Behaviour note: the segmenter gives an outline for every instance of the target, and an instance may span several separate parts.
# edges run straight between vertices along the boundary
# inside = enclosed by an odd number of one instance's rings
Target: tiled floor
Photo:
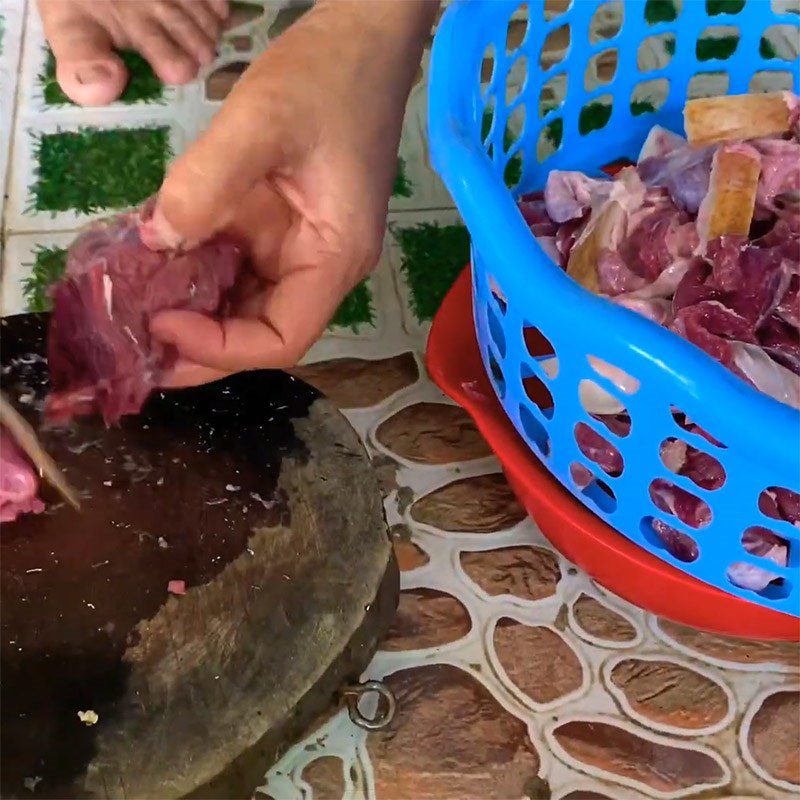
[[[446,401],[425,375],[421,359],[430,318],[447,286],[467,258],[466,238],[443,187],[430,170],[424,148],[425,70],[411,98],[400,155],[402,160],[383,257],[376,273],[340,312],[330,333],[314,348],[300,373],[331,396],[363,437],[386,486],[386,512],[403,572],[400,610],[390,636],[369,669],[368,676],[385,679],[400,701],[397,717],[390,731],[367,735],[339,713],[295,747],[267,775],[259,795],[275,798],[374,798],[380,800],[423,798],[610,798],[614,800],[691,797],[791,798],[800,790],[800,647],[718,638],[657,619],[608,594],[552,550],[513,498],[494,460],[469,419]],[[298,12],[237,8],[241,25],[229,32],[218,63],[202,81],[179,90],[149,92],[146,74],[127,98],[137,101],[91,112],[48,102],[46,55],[35,14],[18,0],[0,0],[0,181],[8,171],[8,197],[4,208],[3,313],[12,313],[43,303],[43,291],[77,225],[136,197],[106,174],[87,184],[75,173],[68,187],[53,195],[35,189],[48,169],[35,143],[93,127],[101,130],[166,129],[166,139],[149,139],[153,164],[162,171],[169,147],[177,153],[204,127],[240,70]],[[104,143],[114,149],[121,140],[118,134]]]

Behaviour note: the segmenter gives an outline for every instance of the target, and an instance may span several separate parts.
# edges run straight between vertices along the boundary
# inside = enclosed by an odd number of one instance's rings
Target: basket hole
[[[630,109],[633,116],[657,112],[664,104],[668,97],[670,85],[667,78],[659,78],[641,82],[636,85],[632,93]]]
[[[524,104],[518,104],[511,112],[507,120],[504,138],[504,149],[507,153],[513,146],[523,135],[526,116],[526,110]]]
[[[505,380],[501,369],[494,356],[491,352],[487,352],[488,359],[490,370],[490,377],[496,389],[501,400],[504,399],[506,387]]]
[[[699,62],[709,61],[715,59],[726,60],[734,54],[738,46],[740,38],[738,29],[731,26],[712,26],[705,29],[696,43],[696,56]]]
[[[656,478],[649,484],[649,494],[652,501],[659,510],[675,517],[690,528],[705,528],[711,522],[712,516],[711,508],[706,502],[692,493],[663,478]]]
[[[512,18],[508,24],[506,36],[506,51],[509,55],[519,49],[523,43],[527,34],[528,26],[528,8],[527,3],[522,3],[515,14],[518,18]]]
[[[751,526],[742,534],[741,545],[745,551],[763,562],[763,567],[746,562],[735,562],[730,565],[726,573],[729,581],[737,587],[753,591],[760,595],[773,599],[781,599],[788,596],[790,587],[782,577],[771,570],[770,567],[778,566],[785,567],[788,562],[789,545],[787,541],[770,530],[761,526]]]
[[[570,467],[570,475],[576,487],[584,498],[602,512],[610,514],[617,510],[617,498],[608,483],[599,478],[590,470],[578,462],[571,462]]]
[[[506,339],[501,325],[491,306],[487,304],[486,308],[488,324],[489,329],[492,340],[497,348],[501,358],[505,358],[506,352]]]
[[[794,524],[800,523],[800,494],[788,488],[776,486],[771,486],[761,492],[759,496],[758,505],[759,509],[764,515],[777,520],[784,520]]]
[[[630,395],[636,394],[640,387],[640,382],[620,368],[609,363],[590,354],[587,358],[590,366],[596,373],[607,380],[618,389],[624,393]]]
[[[544,457],[548,457],[550,452],[550,446],[549,437],[546,430],[543,425],[525,405],[520,405],[519,410],[521,423],[525,434],[529,441],[534,444],[540,454]]]
[[[626,409],[621,413],[612,415],[590,414],[593,419],[601,424],[613,434],[621,438],[629,437],[632,427],[632,422],[629,414]]]
[[[698,545],[692,537],[687,534],[676,529],[657,518],[651,517],[645,517],[640,524],[640,531],[646,540],[657,549],[664,550],[681,562],[690,563],[697,560],[699,553]]]
[[[647,72],[667,66],[674,56],[676,44],[676,36],[672,33],[665,33],[647,37],[641,43],[637,52],[637,67],[640,72]]]
[[[644,16],[648,24],[653,25],[665,22],[672,22],[678,17],[682,9],[683,0],[647,0],[644,9]]]
[[[488,95],[481,120],[481,139],[485,145],[488,145],[494,131],[496,115],[495,112],[495,95]]]
[[[489,289],[498,311],[503,316],[505,316],[507,309],[507,301],[502,291],[493,276],[489,275],[488,280]]]
[[[607,85],[611,83],[615,77],[618,68],[619,58],[618,50],[615,47],[610,49],[604,50],[590,58],[585,72],[584,81],[584,87],[587,92],[601,85]]]
[[[674,437],[669,437],[661,442],[659,453],[662,462],[669,471],[687,477],[700,488],[708,490],[717,490],[723,486],[727,477],[723,466],[716,458],[681,439]]]
[[[627,413],[624,403],[613,394],[591,379],[582,379],[578,385],[578,394],[582,406],[589,415],[603,417]]]
[[[730,14],[734,15],[739,13],[744,7],[746,0],[706,0],[706,10],[709,16],[715,16],[723,14]]]
[[[765,59],[775,59],[783,61],[792,62],[797,58],[800,48],[798,40],[798,30],[796,26],[784,24],[780,24],[767,27],[760,41],[759,52],[760,56]]]
[[[523,363],[521,370],[521,379],[523,388],[526,395],[539,409],[543,416],[548,420],[552,419],[554,412],[554,403],[552,395],[548,388],[531,366]]]
[[[579,116],[579,131],[581,135],[586,135],[594,131],[604,128],[608,123],[612,114],[613,96],[609,94],[601,96],[582,107]]]
[[[543,12],[545,21],[550,21],[566,13],[571,7],[574,0],[545,0]]]
[[[504,182],[509,189],[515,189],[520,183],[522,178],[523,164],[523,154],[519,152],[508,158],[504,170]]]
[[[596,464],[607,474],[612,477],[618,477],[624,470],[624,460],[618,448],[598,433],[590,426],[582,421],[575,425],[573,433],[578,448],[585,457]]]
[[[730,82],[730,78],[727,72],[718,71],[716,72],[699,72],[690,79],[687,90],[687,99],[694,99],[704,97],[713,97],[727,94],[729,89]]]
[[[560,73],[548,79],[542,86],[539,97],[539,117],[543,117],[548,113],[562,106],[567,95],[568,83],[568,77],[566,73]]]
[[[792,73],[788,71],[779,71],[765,70],[754,73],[749,84],[749,92],[754,93],[784,91],[792,91],[794,83],[794,77]]]
[[[490,43],[486,48],[481,62],[480,73],[480,82],[486,87],[493,81],[495,66],[495,52],[494,45]]]
[[[524,54],[517,57],[509,69],[506,79],[505,99],[507,106],[511,106],[516,99],[523,92],[528,73],[527,57]]]
[[[556,362],[551,374],[547,373],[549,378],[555,378],[558,373],[558,362],[557,358],[553,358],[555,352],[552,344],[539,328],[527,324],[523,329],[523,338],[528,351],[535,359],[542,359],[542,357],[551,357],[546,360]]]
[[[772,9],[775,14],[785,14],[789,13],[793,14],[800,15],[800,0],[771,0],[771,5]]]
[[[592,44],[612,39],[618,35],[624,22],[624,3],[620,0],[601,4],[594,13],[589,26],[589,39]]]
[[[547,70],[565,59],[571,44],[571,32],[569,24],[565,24],[550,31],[546,37],[543,44],[540,56],[540,66],[543,70]]]
[[[715,447],[722,449],[727,449],[726,446],[709,433],[707,430],[696,423],[686,414],[674,406],[670,406],[671,414],[676,425],[681,429],[687,432],[700,436]]]
[[[537,143],[537,160],[542,163],[560,150],[563,143],[563,118],[557,117],[541,128]]]

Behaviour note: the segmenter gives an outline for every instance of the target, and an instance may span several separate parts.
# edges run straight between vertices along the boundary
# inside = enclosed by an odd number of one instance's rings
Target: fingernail
[[[183,238],[178,234],[167,220],[160,208],[156,207],[152,217],[148,220],[140,224],[139,231],[140,237],[145,246],[152,250],[179,249],[184,242]]]
[[[76,72],[76,78],[79,83],[86,85],[106,81],[113,77],[111,72],[106,65],[98,63],[81,66]]]

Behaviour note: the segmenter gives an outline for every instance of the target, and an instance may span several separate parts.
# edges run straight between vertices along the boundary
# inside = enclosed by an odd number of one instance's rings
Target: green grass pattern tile
[[[393,234],[400,246],[402,253],[401,269],[410,289],[412,311],[419,322],[432,320],[447,292],[469,259],[469,234],[463,225],[440,226],[434,223],[423,223],[412,227],[393,229]]]
[[[156,192],[162,183],[167,163],[171,153],[168,127],[102,130],[87,128],[77,131],[42,135],[35,141],[36,180],[31,188],[32,210],[57,212],[75,211],[87,214],[103,210],[117,210],[138,204]]]
[[[675,20],[677,16],[677,10],[672,0],[647,0],[645,7],[645,18],[648,23],[652,25],[662,22],[669,22]],[[694,1],[699,2],[703,0],[689,0],[690,2]]]
[[[356,333],[365,325],[374,326],[375,322],[373,300],[367,281],[362,281],[348,295],[338,309],[331,322],[329,327],[348,328]]]
[[[721,14],[737,14],[742,10],[745,4],[745,0],[706,0],[706,7],[709,14],[713,16]]]
[[[127,68],[130,75],[129,81],[118,102],[130,105],[140,103],[163,103],[164,85],[155,74],[147,61],[138,53],[131,51],[123,51],[119,54]],[[38,78],[42,86],[43,97],[46,105],[75,105],[62,91],[56,80],[56,70],[55,59],[48,47],[44,71]]]
[[[413,194],[413,185],[407,177],[405,160],[401,157],[398,157],[397,166],[397,171],[392,191],[392,196],[397,197],[410,198]]]
[[[23,295],[27,304],[27,310],[31,312],[40,312],[49,311],[51,306],[48,288],[61,277],[66,266],[66,257],[67,253],[64,248],[39,246],[36,250],[32,267],[31,273],[23,282]]]

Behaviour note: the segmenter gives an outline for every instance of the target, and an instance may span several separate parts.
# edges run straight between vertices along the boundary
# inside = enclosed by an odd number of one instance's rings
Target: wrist
[[[421,49],[431,30],[440,6],[439,0],[318,0],[315,10],[326,19],[327,24],[344,35],[348,34],[367,45],[372,43],[384,50],[387,46],[393,50]]]

